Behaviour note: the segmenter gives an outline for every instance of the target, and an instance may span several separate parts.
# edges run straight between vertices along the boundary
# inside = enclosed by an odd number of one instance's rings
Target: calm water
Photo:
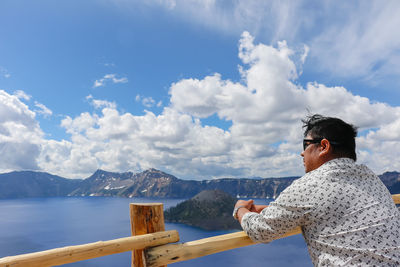
[[[75,245],[130,236],[129,202],[163,202],[165,208],[175,205],[182,200],[176,199],[161,199],[138,198],[134,199],[118,198],[84,197],[82,198],[45,198],[0,200],[0,257],[15,255],[66,246]],[[301,235],[277,240],[269,244],[260,244],[232,250],[184,262],[169,265],[178,267],[247,266],[312,266],[305,244]],[[94,266],[107,267],[130,266],[131,253],[127,252],[65,265],[73,267]],[[166,223],[166,230],[178,230],[182,242],[190,241],[212,236],[229,233],[228,231],[205,231],[197,228],[179,224],[172,224]],[[258,203],[267,204],[258,199]]]

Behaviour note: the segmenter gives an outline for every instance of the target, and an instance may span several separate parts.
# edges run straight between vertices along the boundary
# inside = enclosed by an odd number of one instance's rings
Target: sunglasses
[[[303,139],[303,150],[307,150],[305,149],[311,144],[319,143],[324,139],[322,138],[318,138],[316,139]]]
[[[320,142],[325,138],[317,138],[315,139],[303,139],[303,151],[311,144],[321,143]],[[340,145],[340,143],[335,141],[330,141],[328,142],[332,145]]]

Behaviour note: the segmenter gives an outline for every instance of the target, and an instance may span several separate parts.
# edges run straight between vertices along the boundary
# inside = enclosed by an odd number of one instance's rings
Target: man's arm
[[[239,209],[237,214],[241,225],[243,229],[246,233],[253,241],[267,243],[282,236],[300,226],[307,224],[309,218],[313,216],[312,212],[314,209],[314,203],[307,198],[303,193],[300,193],[302,184],[294,183],[284,190],[275,201],[271,202],[268,207],[256,205],[255,206],[252,200],[246,201],[238,201],[236,205],[240,206],[245,204],[245,207]]]
[[[282,236],[300,226],[302,226],[306,223],[307,219],[310,215],[312,208],[310,205],[292,205],[292,203],[283,203],[279,201],[273,201],[268,207],[263,209],[260,213],[250,212],[250,210],[243,208],[239,210],[238,215],[242,228],[251,239],[256,242],[268,243]]]

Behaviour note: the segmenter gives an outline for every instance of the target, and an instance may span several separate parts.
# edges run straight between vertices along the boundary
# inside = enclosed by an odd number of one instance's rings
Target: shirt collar
[[[353,159],[344,157],[340,157],[342,158],[336,158],[331,160],[324,163],[321,167],[323,166],[326,167],[330,167],[336,165],[351,165],[355,164],[355,161]]]

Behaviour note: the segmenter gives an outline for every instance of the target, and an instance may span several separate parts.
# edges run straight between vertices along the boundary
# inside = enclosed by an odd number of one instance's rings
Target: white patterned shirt
[[[339,158],[327,162],[317,169],[310,172],[295,181],[280,194],[278,198],[260,213],[249,212],[244,215],[241,222],[242,228],[253,241],[267,243],[282,236],[300,225],[314,266],[400,266],[400,212],[396,207],[388,190],[378,177],[364,165],[358,165],[350,158]]]

